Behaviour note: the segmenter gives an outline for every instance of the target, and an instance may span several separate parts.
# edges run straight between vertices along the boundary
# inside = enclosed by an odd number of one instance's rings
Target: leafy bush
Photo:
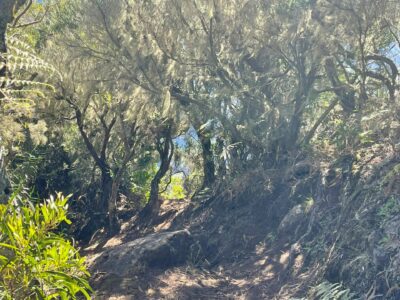
[[[184,187],[184,176],[182,176],[182,173],[178,173],[170,176],[169,182],[166,182],[165,185],[167,185],[165,190],[162,194],[163,199],[184,199],[186,196],[186,191]],[[166,181],[168,180],[164,180],[164,182]]]
[[[67,198],[58,193],[57,197],[51,197],[42,204],[34,204],[29,200],[14,194],[7,205],[0,205],[0,299],[76,299],[80,296],[90,299],[88,292],[92,291],[87,280],[89,275],[84,264],[84,258],[80,257],[73,245],[60,234],[53,231],[63,222],[70,223],[67,217]]]

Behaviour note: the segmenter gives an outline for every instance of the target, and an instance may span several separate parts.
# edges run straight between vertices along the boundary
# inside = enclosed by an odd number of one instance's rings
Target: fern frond
[[[324,281],[312,289],[313,295],[313,299],[318,300],[355,300],[355,294],[351,293],[349,289],[345,289],[343,285],[340,283],[331,283],[327,281]]]
[[[3,101],[26,101],[31,102],[30,97],[36,97],[45,98],[45,91],[55,91],[54,86],[49,83],[25,78],[31,74],[36,73],[50,77],[56,74],[61,78],[61,75],[54,66],[48,63],[38,56],[33,47],[26,42],[17,34],[9,34],[7,37],[7,46],[8,52],[5,54],[1,54],[4,59],[0,67],[6,67],[8,71],[5,77],[0,77],[0,92],[4,97]]]
[[[18,47],[18,49],[27,51],[31,52],[35,52],[34,51],[33,47],[26,42],[21,39],[15,34],[12,34],[7,36],[7,47],[13,46]]]
[[[41,91],[37,89],[23,89],[21,90],[8,90],[8,92],[10,95],[14,95],[18,96],[26,94],[34,94],[39,97],[41,98],[45,98],[46,97],[44,93]]]
[[[21,87],[39,87],[47,89],[52,91],[56,91],[55,90],[54,86],[48,83],[37,81],[29,80],[15,79],[11,79],[3,77],[0,77],[0,85],[4,85],[5,86],[4,90],[18,90],[12,87],[18,86]]]

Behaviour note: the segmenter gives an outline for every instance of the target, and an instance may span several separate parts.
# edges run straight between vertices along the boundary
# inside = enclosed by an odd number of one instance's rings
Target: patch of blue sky
[[[386,55],[386,56],[398,65],[400,64],[400,45],[396,42],[392,42],[387,48],[382,50],[382,54]]]
[[[190,126],[187,132],[181,135],[174,138],[174,143],[177,147],[185,149],[186,148],[189,146],[188,139],[192,139],[198,142],[199,138],[196,131],[193,126]]]

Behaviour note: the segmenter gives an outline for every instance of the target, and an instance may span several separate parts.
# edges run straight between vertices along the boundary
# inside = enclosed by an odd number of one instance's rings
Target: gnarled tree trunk
[[[168,126],[165,128],[163,136],[158,137],[156,147],[160,157],[160,166],[156,174],[151,182],[151,187],[149,200],[147,204],[141,213],[141,218],[146,218],[153,217],[158,215],[160,209],[161,203],[159,196],[159,186],[162,179],[167,173],[173,156],[174,150],[174,146],[171,134],[172,134],[170,125],[166,125]]]

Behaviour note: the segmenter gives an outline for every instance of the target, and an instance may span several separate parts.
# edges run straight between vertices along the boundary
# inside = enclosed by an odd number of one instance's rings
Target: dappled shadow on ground
[[[158,223],[154,227],[144,228],[137,228],[134,218],[124,226],[121,234],[107,241],[104,247],[114,247],[115,243],[129,242],[151,232],[174,231],[185,229],[190,230],[193,248],[183,265],[162,269],[148,268],[135,277],[125,278],[94,273],[93,285],[99,294],[105,294],[97,299],[259,299],[283,300],[306,295],[309,287],[316,285],[325,274],[325,279],[333,278],[332,282],[339,282],[340,270],[358,262],[361,253],[363,257],[368,258],[365,247],[370,240],[370,233],[372,229],[368,224],[369,218],[359,219],[348,216],[344,217],[343,222],[337,222],[342,203],[338,200],[346,191],[338,182],[315,195],[315,202],[312,209],[299,220],[293,209],[312,192],[306,188],[296,187],[298,194],[277,183],[275,189],[271,191],[259,190],[233,197],[209,197],[205,201],[180,203],[181,208],[174,207],[175,203],[164,209]],[[368,207],[372,204],[385,203],[387,195],[381,194],[379,178],[386,178],[386,169],[380,166],[378,175],[367,180],[372,183],[367,190],[361,182],[356,188],[350,201],[355,217],[369,211],[369,216],[374,217],[376,213]],[[381,230],[393,235],[390,247],[397,243],[398,238],[397,227],[398,221],[397,216],[388,218]],[[348,273],[359,281],[355,283],[370,284],[364,273],[352,267]],[[395,299],[398,287],[396,285],[385,293]],[[348,264],[344,265],[342,253],[348,254],[347,260]],[[386,164],[388,170],[394,163],[397,167],[398,160]],[[344,252],[348,246],[354,247],[355,252]],[[395,268],[398,264],[391,260],[389,267]],[[378,238],[374,247],[382,247]],[[376,283],[370,288],[375,292]],[[378,188],[372,189],[374,183]],[[314,251],[309,251],[311,245]],[[375,199],[381,199],[379,203]]]
[[[213,202],[209,201],[204,203],[174,202],[164,203],[160,218],[153,227],[140,228],[135,218],[124,224],[121,233],[103,245],[104,249],[128,242],[155,232],[172,231],[187,228],[191,233],[195,243],[185,265],[162,270],[148,268],[142,272],[135,270],[136,275],[129,278],[122,278],[116,275],[94,273],[92,283],[97,293],[97,299],[285,299],[280,290],[283,285],[296,284],[295,279],[301,271],[304,259],[300,253],[293,254],[291,245],[284,241],[271,240],[266,236],[273,230],[270,226],[280,218],[281,212],[277,213],[281,197],[287,197],[286,191],[279,191],[274,195],[268,192],[262,195],[266,201],[254,198],[246,199],[240,198],[228,201],[223,199]],[[269,199],[275,199],[271,203]]]
[[[107,233],[104,229],[100,229],[93,235],[89,244],[84,246],[81,252],[84,255],[90,256],[116,246],[145,236],[157,232],[165,231],[169,229],[174,218],[188,206],[190,202],[189,200],[165,200],[161,208],[160,216],[154,220],[152,224],[148,225],[141,224],[137,214],[132,216],[132,218],[121,224],[121,231],[117,234],[111,237],[107,235]]]
[[[164,273],[157,277],[153,287],[149,288],[148,299],[270,299],[279,292],[281,285],[281,277],[285,272],[289,262],[289,251],[265,254],[269,251],[258,249],[258,253],[254,252],[250,257],[242,258],[236,262],[216,266],[210,270],[204,269],[200,269],[193,267],[175,268]]]
[[[284,295],[280,294],[281,288],[284,284],[295,284],[295,280],[291,280],[294,275],[298,276],[302,266],[302,256],[292,257],[289,245],[279,249],[267,249],[265,244],[259,244],[250,255],[241,258],[234,262],[217,265],[212,268],[197,267],[189,264],[165,270],[149,269],[144,273],[136,275],[131,278],[109,277],[102,281],[102,275],[98,273],[95,286],[98,291],[97,299],[216,299],[285,299]]]

